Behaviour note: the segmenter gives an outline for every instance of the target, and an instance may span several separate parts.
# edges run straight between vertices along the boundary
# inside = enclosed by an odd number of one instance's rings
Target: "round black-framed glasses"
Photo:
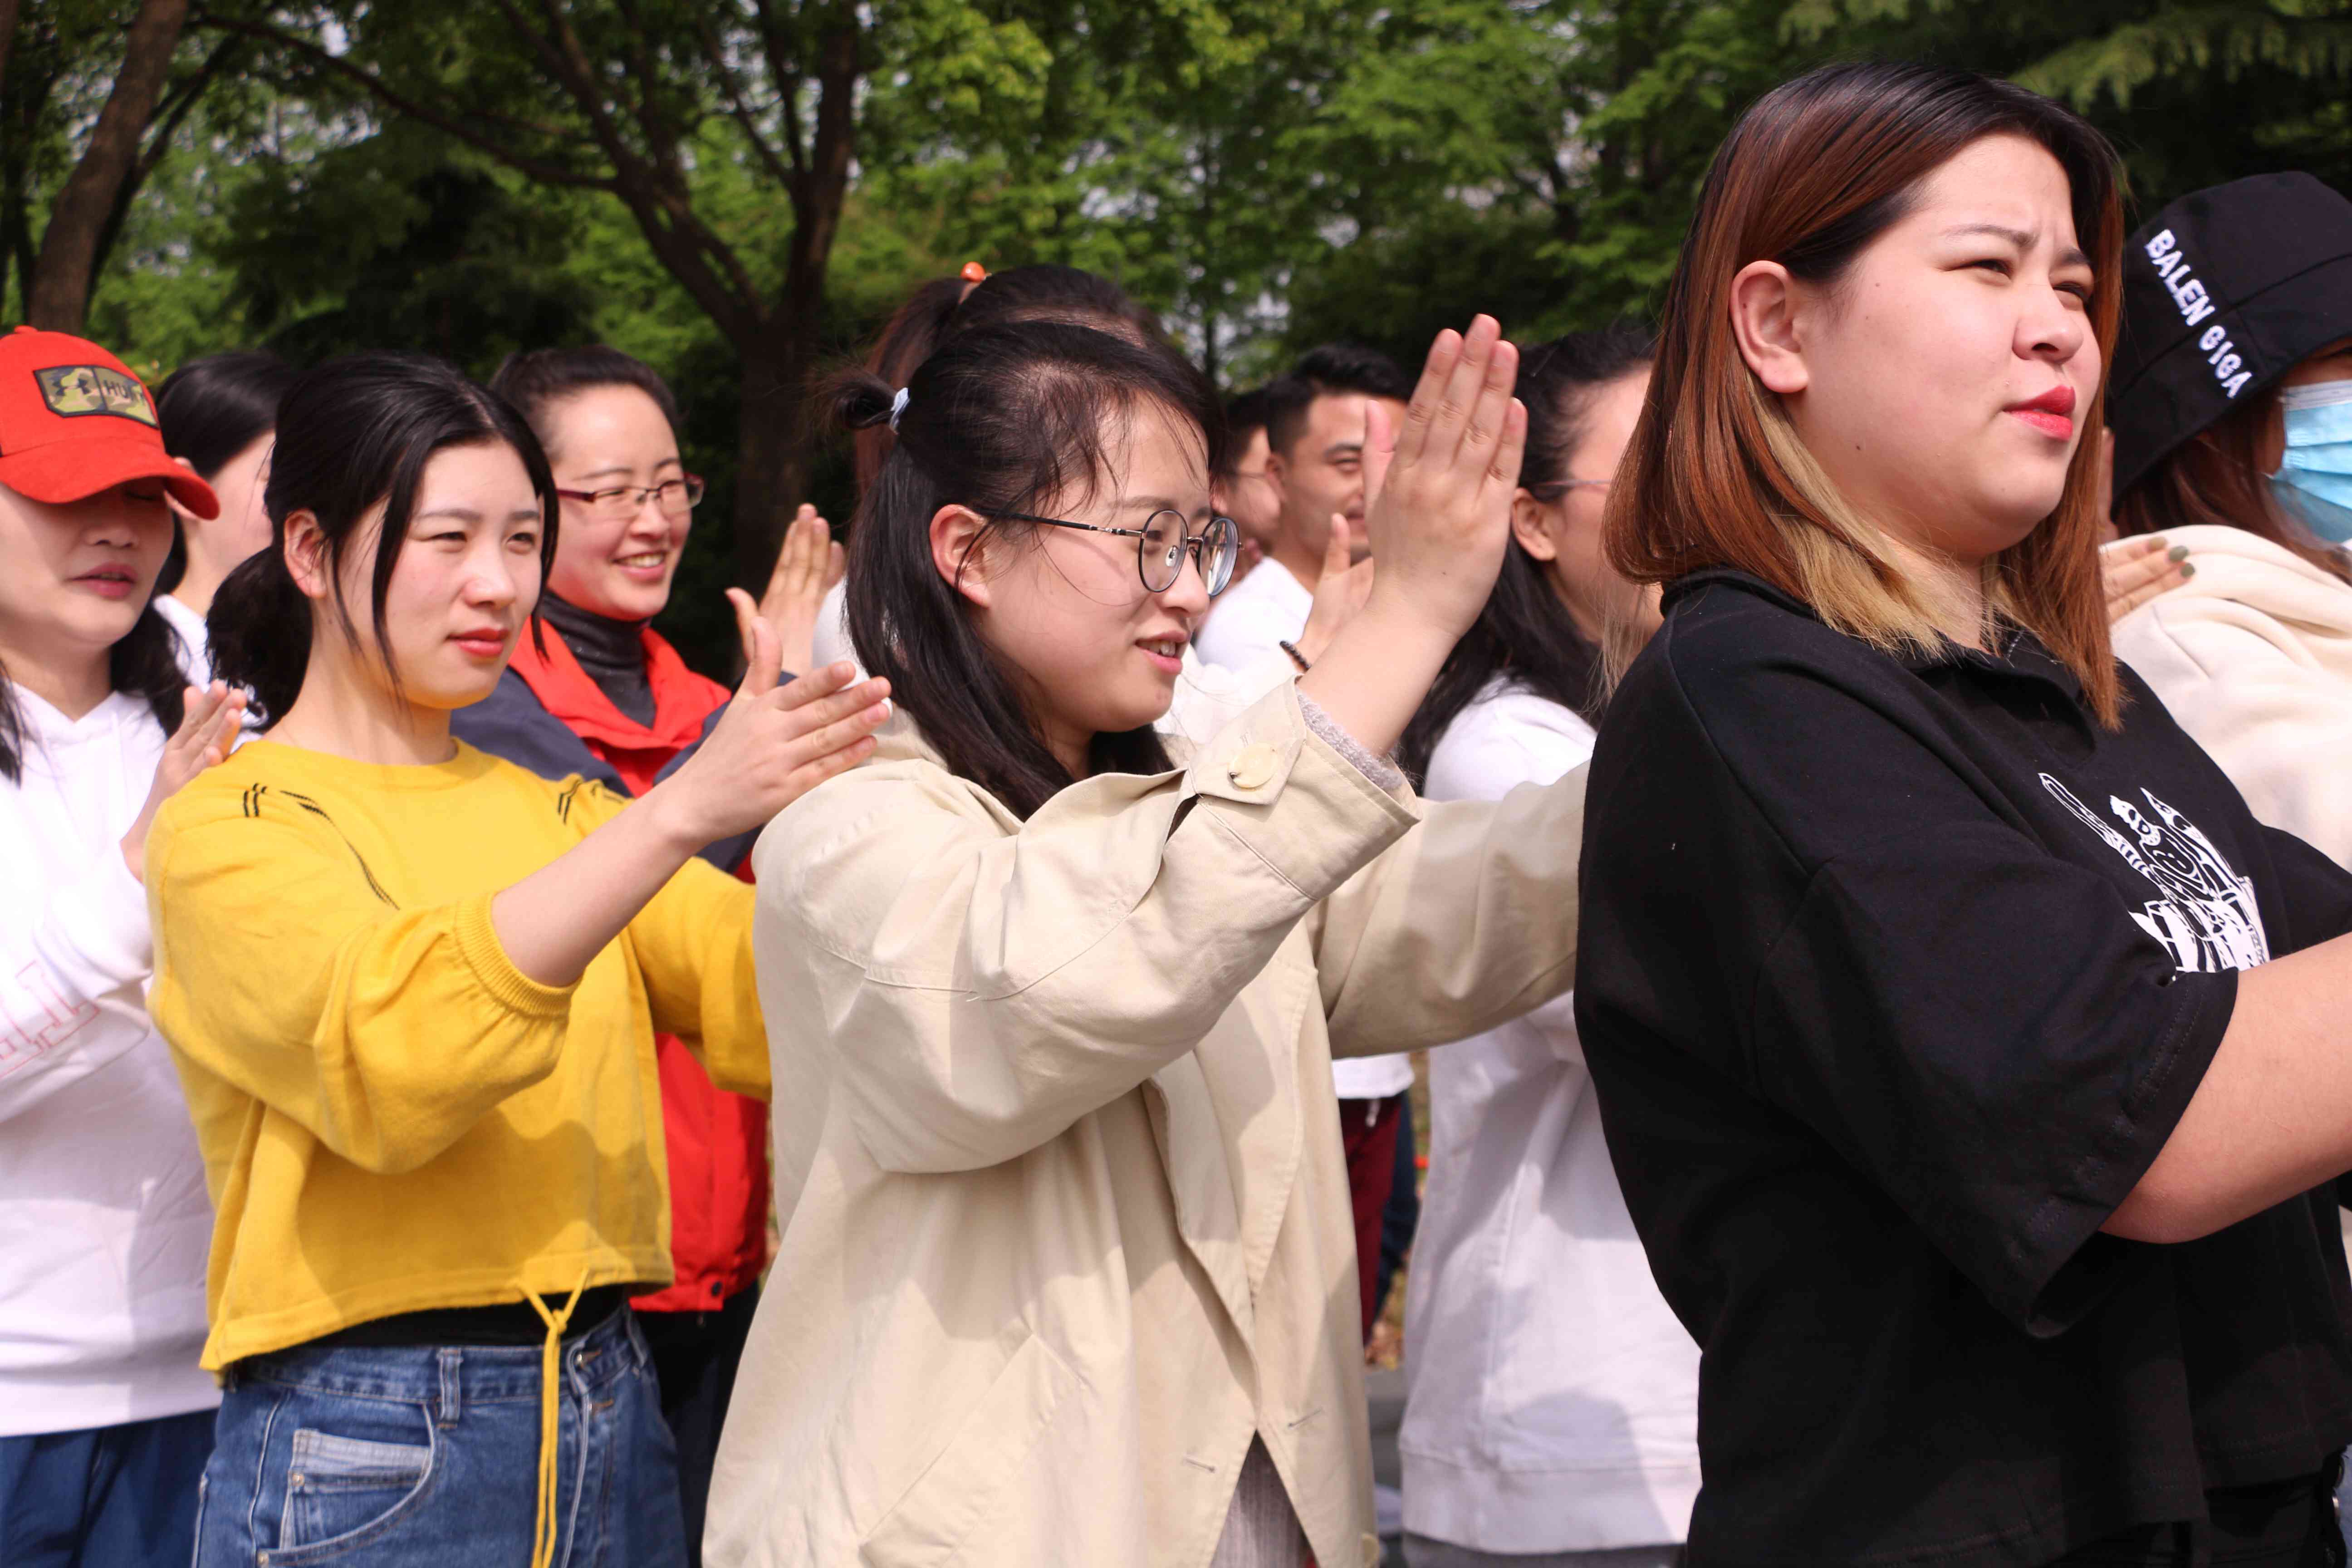
[[[1200,534],[1188,534],[1182,514],[1170,508],[1152,512],[1141,529],[1117,528],[1006,511],[991,514],[996,517],[1024,522],[1137,538],[1138,575],[1148,592],[1161,593],[1172,588],[1180,577],[1186,554],[1192,554],[1209,595],[1213,598],[1229,585],[1237,559],[1240,536],[1237,524],[1230,518],[1213,515]]]

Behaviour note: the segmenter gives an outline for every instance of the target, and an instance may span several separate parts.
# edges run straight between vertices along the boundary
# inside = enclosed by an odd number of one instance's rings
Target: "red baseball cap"
[[[0,339],[0,483],[37,501],[59,505],[82,500],[131,480],[158,479],[184,508],[203,520],[216,517],[220,506],[209,484],[165,453],[154,404],[146,387],[121,361],[96,344],[74,336],[20,326]]]

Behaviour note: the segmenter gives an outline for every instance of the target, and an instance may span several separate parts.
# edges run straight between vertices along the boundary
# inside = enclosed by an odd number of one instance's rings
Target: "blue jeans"
[[[186,1568],[193,1539],[198,1485],[213,1441],[214,1412],[206,1411],[82,1430],[0,1438],[0,1563],[8,1568]]]
[[[538,1348],[446,1347],[297,1349],[247,1359],[233,1368],[199,1504],[195,1568],[513,1568],[529,1563],[533,1544],[541,1425],[541,1352]],[[683,1568],[686,1558],[675,1449],[661,1416],[656,1373],[632,1313],[625,1310],[562,1345],[553,1562],[601,1568]]]

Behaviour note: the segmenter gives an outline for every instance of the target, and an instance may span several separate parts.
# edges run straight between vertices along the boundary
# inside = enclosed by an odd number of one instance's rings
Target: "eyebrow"
[[[1118,510],[1143,511],[1147,514],[1161,510],[1173,510],[1184,515],[1186,510],[1172,498],[1159,496],[1123,497],[1118,503]],[[1213,507],[1205,503],[1194,509],[1192,515],[1204,515],[1213,511]]]
[[[477,524],[484,521],[484,514],[473,508],[458,506],[445,506],[413,513],[410,521],[411,525],[430,520],[445,519]],[[524,521],[543,521],[542,514],[536,508],[527,509],[519,508],[509,512],[506,520],[510,522]]]
[[[1984,236],[2004,239],[2022,253],[2032,250],[2039,237],[2032,231],[2016,229],[1994,223],[1976,223],[1954,226],[1944,231],[1945,237]],[[2069,247],[2058,255],[2057,263],[2061,266],[2092,267],[2090,257],[2078,247]]]
[[[628,477],[633,471],[630,465],[608,465],[608,466],[586,472],[580,476],[583,482],[612,476]],[[675,465],[682,468],[682,458],[673,456],[658,460],[654,466],[654,471],[658,472],[663,467]]]

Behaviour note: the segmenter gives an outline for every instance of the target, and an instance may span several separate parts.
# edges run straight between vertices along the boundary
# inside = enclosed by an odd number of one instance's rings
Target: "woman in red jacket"
[[[691,670],[648,621],[665,606],[704,483],[681,463],[672,394],[650,366],[608,347],[513,354],[491,384],[527,417],[548,453],[563,510],[554,563],[540,606],[541,636],[524,637],[491,698],[453,715],[453,731],[470,743],[551,778],[581,773],[630,796],[641,795],[690,754],[727,704],[730,689]],[[767,1107],[718,1089],[678,1040],[663,1035],[656,1043],[671,1194],[674,1283],[633,1303],[657,1366],[664,1412],[676,1439],[690,1557],[697,1562],[711,1464],[768,1253]],[[821,519],[803,507],[760,611],[778,627],[786,668],[805,669],[816,606],[839,556]],[[704,858],[742,875],[753,833],[710,846]]]

